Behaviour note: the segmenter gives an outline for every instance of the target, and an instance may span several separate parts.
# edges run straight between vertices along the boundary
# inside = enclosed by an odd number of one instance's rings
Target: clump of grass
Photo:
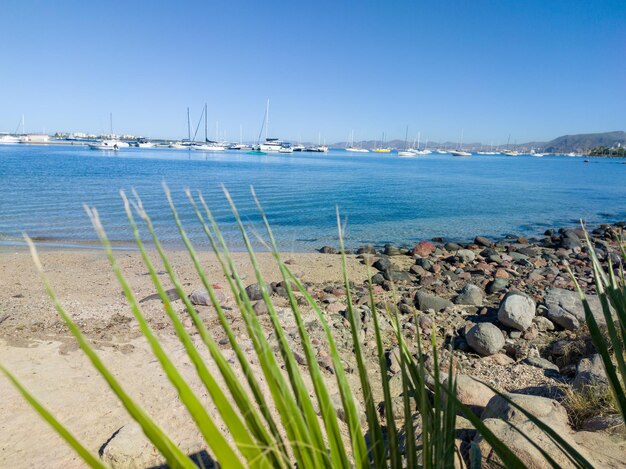
[[[563,388],[564,396],[561,403],[567,411],[570,422],[573,428],[577,430],[581,429],[585,421],[592,417],[618,414],[619,410],[614,395],[608,386],[585,386],[582,390],[578,390],[568,387]]]

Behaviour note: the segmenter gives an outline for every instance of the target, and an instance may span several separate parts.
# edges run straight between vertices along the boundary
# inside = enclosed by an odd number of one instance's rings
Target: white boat
[[[367,153],[370,151],[369,150],[357,147],[355,147],[354,142],[354,129],[351,133],[351,140],[350,145],[346,147],[345,151],[350,152],[363,153]]]
[[[279,150],[278,149],[279,153],[293,153],[293,148],[289,146],[282,146]]]
[[[211,142],[206,142],[208,143],[193,145],[191,148],[195,150],[212,152],[225,151],[225,147],[219,144]]]
[[[294,152],[301,152],[305,151],[305,149],[304,145],[300,144],[296,145],[294,145],[291,147]]]
[[[117,151],[122,148],[127,148],[130,146],[128,143],[117,140],[109,139],[105,139],[88,145],[90,149],[95,150],[100,150]]]
[[[188,147],[189,146],[184,145],[180,142],[171,142],[168,144],[168,148],[175,149],[187,149]]]
[[[18,137],[11,135],[4,135],[0,136],[0,144],[17,144],[21,143],[22,139]]]
[[[448,154],[448,151],[442,149],[438,149],[437,148],[436,153],[441,154]]]
[[[460,150],[453,150],[449,152],[449,153],[454,156],[465,157],[471,157],[472,155],[471,153],[466,151]]]
[[[508,156],[519,156],[519,152],[514,150],[503,150],[502,153],[503,155]]]
[[[404,158],[411,158],[417,156],[418,152],[419,151],[412,148],[408,148],[408,124],[406,128],[405,141],[405,149],[401,150],[398,150],[398,156]],[[418,150],[419,148],[419,143],[420,133],[418,133]]]

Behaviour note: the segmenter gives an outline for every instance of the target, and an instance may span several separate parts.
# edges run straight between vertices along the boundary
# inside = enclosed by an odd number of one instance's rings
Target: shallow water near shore
[[[253,185],[274,229],[282,251],[311,251],[324,245],[337,245],[336,205],[347,223],[347,246],[352,247],[365,244],[409,244],[436,236],[463,241],[480,234],[498,238],[510,233],[529,236],[541,235],[547,228],[576,224],[581,217],[592,224],[626,219],[626,166],[623,159],[590,159],[586,164],[583,158],[475,155],[468,159],[436,154],[403,160],[394,154],[354,154],[333,150],[326,154],[298,153],[291,155],[252,155],[240,152],[207,153],[187,150],[131,149],[108,153],[75,146],[0,146],[0,241],[5,244],[19,243],[22,232],[51,244],[93,245],[96,236],[82,207],[84,203],[97,207],[110,238],[121,246],[130,244],[131,235],[118,190],[136,188],[165,245],[180,247],[180,240],[160,183],[168,183],[186,229],[199,248],[209,246],[182,190],[201,191],[234,249],[243,247],[220,184],[229,189],[245,222],[252,230],[252,237],[265,234],[249,188]]]

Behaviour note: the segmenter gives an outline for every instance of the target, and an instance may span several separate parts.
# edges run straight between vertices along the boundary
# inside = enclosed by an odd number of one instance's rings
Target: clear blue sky
[[[270,134],[286,139],[316,141],[320,131],[328,143],[347,139],[353,128],[357,138],[403,138],[407,123],[411,134],[421,131],[424,139],[458,139],[463,128],[466,141],[505,142],[509,133],[512,141],[545,140],[567,133],[594,132],[626,129],[626,0],[359,1],[104,1],[100,2],[9,0],[2,3],[0,19],[0,131],[13,131],[24,113],[27,131],[108,131],[109,113],[113,113],[115,131],[155,137],[182,137],[186,135],[186,107],[190,105],[193,119],[197,119],[205,102],[209,103],[209,132],[214,135],[216,120],[232,141],[238,139],[241,124],[246,140],[257,140],[267,98],[271,98]]]

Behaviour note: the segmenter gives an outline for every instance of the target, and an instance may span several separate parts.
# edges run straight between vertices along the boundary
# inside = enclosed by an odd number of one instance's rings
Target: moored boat
[[[88,145],[90,149],[95,150],[102,150],[117,151],[122,148],[127,148],[130,146],[127,142],[123,142],[118,140],[108,139],[104,139],[97,142]]]

